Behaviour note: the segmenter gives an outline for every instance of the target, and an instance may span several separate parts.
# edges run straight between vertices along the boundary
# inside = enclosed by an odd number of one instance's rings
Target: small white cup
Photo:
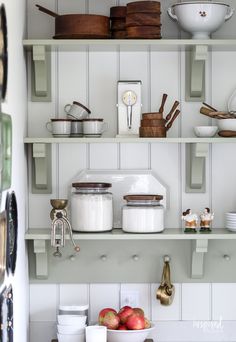
[[[88,116],[91,112],[89,109],[82,104],[76,101],[74,101],[73,104],[69,104],[65,105],[64,110],[65,111],[69,118],[76,119],[84,119],[88,117]]]
[[[86,342],[106,342],[107,340],[107,328],[104,326],[89,326],[85,328],[86,330]]]
[[[90,118],[92,119],[84,119],[83,122],[83,132],[84,136],[101,136],[101,134],[108,130],[108,124],[104,122],[103,123],[103,119],[94,119]]]
[[[46,125],[47,130],[55,136],[64,136],[62,137],[70,136],[71,130],[71,124],[72,120],[66,119],[51,119],[51,122],[47,122]]]
[[[71,123],[71,135],[72,137],[81,136],[83,135],[83,121],[81,120],[72,120]]]

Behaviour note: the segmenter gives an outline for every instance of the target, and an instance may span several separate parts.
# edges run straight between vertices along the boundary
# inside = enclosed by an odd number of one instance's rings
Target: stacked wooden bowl
[[[115,6],[110,8],[111,29],[111,38],[118,39],[125,39],[126,37],[126,13],[127,9],[126,6]]]
[[[161,39],[161,6],[160,2],[156,1],[137,1],[133,2],[127,4],[126,27],[126,38],[131,39]]]

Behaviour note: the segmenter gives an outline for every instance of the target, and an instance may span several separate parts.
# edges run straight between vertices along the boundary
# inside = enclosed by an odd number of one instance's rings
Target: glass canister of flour
[[[164,207],[160,203],[164,196],[158,195],[144,194],[136,195],[127,195],[122,198],[128,202],[122,209],[122,227],[123,231],[131,233],[153,233],[162,232],[164,229]]]
[[[113,222],[113,202],[112,193],[108,190],[113,186],[109,183],[89,182],[79,182],[72,184],[73,190],[71,201],[71,218],[72,228],[74,231],[87,232],[101,232],[108,231],[112,230]]]

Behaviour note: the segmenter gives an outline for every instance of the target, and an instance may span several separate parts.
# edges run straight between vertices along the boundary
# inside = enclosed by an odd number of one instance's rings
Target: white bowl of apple
[[[132,308],[129,306],[123,306],[118,313],[116,310],[110,308],[106,308],[100,311],[98,320],[100,325],[107,327],[107,342],[144,342],[149,335],[151,331],[155,329],[154,325],[145,317],[144,311],[140,308]]]

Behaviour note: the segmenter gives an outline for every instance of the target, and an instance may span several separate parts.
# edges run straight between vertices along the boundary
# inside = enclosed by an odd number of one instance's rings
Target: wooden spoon
[[[180,110],[176,110],[175,113],[172,118],[167,125],[166,128],[167,131],[172,127],[173,123],[180,113]]]
[[[210,109],[212,110],[210,111],[216,111],[218,110],[208,104],[204,102],[203,101],[203,105],[204,105]]]
[[[224,137],[236,137],[236,131],[226,130],[221,130],[223,131],[219,131],[218,134],[219,136]]]
[[[159,109],[159,113],[163,114],[164,110],[165,103],[167,99],[168,95],[167,94],[163,94],[162,98],[162,102],[160,108]]]
[[[177,108],[179,104],[179,101],[175,101],[169,113],[166,117],[166,122],[168,122],[171,118],[172,115]]]
[[[55,17],[55,18],[59,16],[57,13],[53,12],[50,10],[49,10],[46,8],[40,5],[36,4],[36,8],[37,6],[40,11],[45,13],[53,17]]]

